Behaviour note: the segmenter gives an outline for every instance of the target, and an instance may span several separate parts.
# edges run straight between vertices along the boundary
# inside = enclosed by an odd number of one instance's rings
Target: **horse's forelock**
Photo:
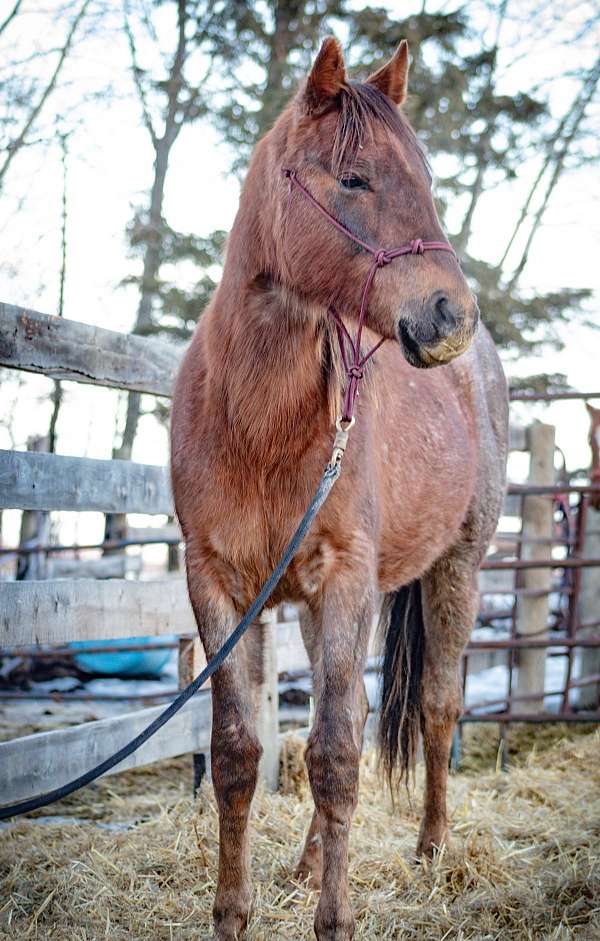
[[[358,151],[373,134],[377,125],[385,127],[391,135],[401,140],[417,153],[429,171],[425,155],[412,128],[396,106],[375,85],[351,82],[346,84],[340,93],[339,112],[332,153],[332,171],[337,173],[356,158]]]

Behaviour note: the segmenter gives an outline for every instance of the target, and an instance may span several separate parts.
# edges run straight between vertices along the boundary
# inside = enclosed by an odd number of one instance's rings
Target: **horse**
[[[336,318],[351,330],[362,298],[363,342],[377,353],[361,359],[364,377],[340,478],[271,599],[272,606],[286,601],[299,605],[302,637],[312,666],[316,708],[305,756],[315,809],[295,875],[320,891],[314,922],[317,941],[349,941],[355,932],[348,883],[348,840],[358,792],[359,762],[368,704],[363,679],[370,631],[383,597],[383,687],[379,738],[383,767],[393,786],[412,770],[421,731],[426,769],[424,812],[416,851],[430,856],[447,838],[446,792],[450,743],[462,703],[458,667],[478,609],[477,572],[497,523],[504,490],[508,430],[506,381],[491,338],[479,321],[478,306],[452,251],[422,251],[426,238],[449,249],[434,207],[428,163],[401,108],[408,87],[408,48],[404,40],[391,59],[363,83],[348,80],[340,43],[326,38],[297,94],[254,150],[226,250],[222,280],[198,324],[177,378],[172,411],[172,488],[185,542],[189,595],[207,659],[214,656],[277,563],[314,492],[329,455],[345,381],[360,378],[339,351]],[[263,665],[261,624],[257,622],[212,677],[212,776],[219,816],[219,863],[213,918],[216,941],[236,941],[246,927],[252,900],[248,824],[261,753],[256,720]],[[408,242],[411,250],[374,252],[369,245],[395,246]]]
[[[590,479],[591,483],[600,485],[600,409],[593,406],[588,402],[585,402],[590,420],[589,441],[592,456],[590,472]],[[590,504],[595,510],[600,511],[600,493],[594,493],[590,495]]]

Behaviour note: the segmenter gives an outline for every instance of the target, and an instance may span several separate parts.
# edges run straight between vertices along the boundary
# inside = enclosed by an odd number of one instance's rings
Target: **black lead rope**
[[[168,722],[218,669],[262,610],[297,552],[319,510],[327,498],[340,473],[342,456],[348,433],[339,429],[335,440],[339,453],[334,452],[331,463],[327,465],[315,494],[277,566],[246,613],[218,652],[202,671],[152,723],[132,740],[96,766],[70,782],[40,796],[0,808],[0,820],[31,812],[57,801],[86,786],[114,767],[137,750]],[[340,433],[344,440],[339,442]]]

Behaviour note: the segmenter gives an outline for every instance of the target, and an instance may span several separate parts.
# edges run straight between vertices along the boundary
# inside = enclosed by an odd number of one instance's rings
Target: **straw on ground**
[[[372,754],[363,761],[360,800],[352,833],[350,871],[353,903],[357,916],[357,939],[444,939],[553,940],[600,938],[600,733],[584,736],[574,733],[505,774],[472,771],[451,777],[450,793],[452,844],[430,865],[413,863],[422,782],[419,774],[413,804],[401,793],[395,813],[376,773]],[[205,785],[195,803],[189,798],[188,761],[182,759],[103,781],[51,811],[64,815],[57,823],[21,820],[1,833],[0,937],[27,937],[54,941],[145,941],[176,941],[208,938],[217,861],[217,821],[211,789]],[[291,745],[283,763],[283,793],[256,796],[253,817],[253,866],[256,893],[253,917],[246,937],[251,941],[311,939],[315,897],[305,886],[294,883],[291,876],[311,809],[298,745]]]

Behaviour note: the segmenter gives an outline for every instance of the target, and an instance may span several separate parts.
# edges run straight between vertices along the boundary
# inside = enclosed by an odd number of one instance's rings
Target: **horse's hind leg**
[[[259,762],[262,750],[256,732],[256,695],[260,669],[257,655],[261,640],[259,625],[255,625],[227,658],[212,678],[212,705],[213,709],[211,751],[212,775],[219,816],[219,861],[218,880],[213,912],[216,941],[237,941],[246,926],[252,902],[248,825],[250,809],[257,779]],[[235,626],[236,620],[232,606],[225,598],[217,598],[208,589],[203,578],[201,564],[195,564],[193,551],[188,542],[187,561],[189,592],[207,659],[213,657]]]
[[[458,545],[436,563],[422,580],[425,648],[421,690],[421,723],[426,771],[424,811],[417,847],[417,854],[431,856],[436,847],[440,847],[447,839],[447,785],[449,757],[453,733],[462,708],[462,693],[460,675],[461,656],[474,624],[478,605],[477,574],[479,559],[471,550]]]

